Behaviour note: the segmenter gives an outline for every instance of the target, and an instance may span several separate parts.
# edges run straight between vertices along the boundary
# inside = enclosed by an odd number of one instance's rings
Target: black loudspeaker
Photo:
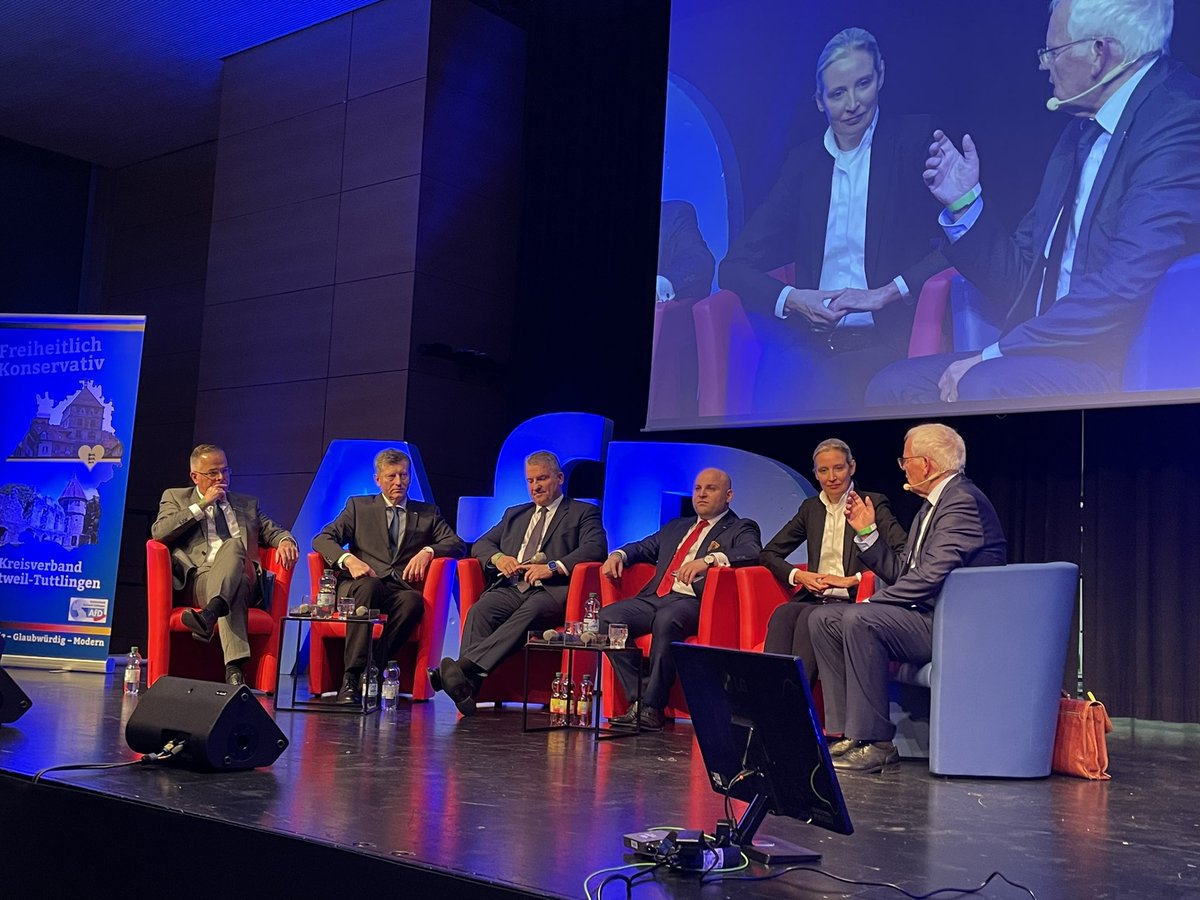
[[[184,747],[168,761],[189,768],[204,770],[234,770],[270,766],[288,746],[288,740],[249,688],[244,685],[234,688],[225,684],[163,676],[141,696],[126,725],[126,740],[130,748],[140,753],[158,753],[168,742],[184,740]]]
[[[0,668],[0,724],[6,724],[16,721],[32,706],[32,702],[15,681],[4,669]]]

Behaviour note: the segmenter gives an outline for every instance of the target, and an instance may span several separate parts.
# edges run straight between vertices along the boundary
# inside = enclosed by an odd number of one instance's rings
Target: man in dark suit
[[[962,154],[941,130],[936,132],[924,175],[932,194],[947,207],[940,220],[951,242],[944,253],[961,272],[979,286],[1003,323],[1000,340],[978,352],[939,355],[900,362],[881,373],[868,388],[869,404],[981,401],[1010,397],[1119,392],[1127,353],[1160,278],[1178,258],[1200,252],[1200,80],[1165,55],[1173,20],[1173,0],[1061,0],[1052,11],[1040,63],[1049,73],[1055,96],[1047,105],[1073,116],[1054,149],[1033,207],[1011,234],[981,197],[979,156],[969,135],[964,135]]]
[[[734,241],[719,271],[719,285],[739,294],[764,347],[756,383],[755,412],[789,413],[809,409],[840,409],[860,407],[867,381],[886,364],[907,355],[916,300],[926,279],[948,266],[941,254],[930,247],[936,206],[922,189],[911,168],[926,158],[930,121],[923,117],[888,116],[879,112],[879,92],[884,82],[884,63],[875,37],[861,28],[849,28],[830,39],[818,60],[816,104],[830,123],[823,139],[809,141],[791,152],[774,187]],[[789,285],[767,272],[794,262],[796,275]]]
[[[775,609],[768,623],[764,652],[800,656],[811,683],[818,678],[817,664],[810,636],[808,619],[822,604],[854,601],[863,567],[854,539],[855,532],[846,518],[846,505],[854,484],[856,465],[849,446],[839,439],[821,441],[813,453],[814,474],[821,487],[821,493],[802,502],[796,514],[761,552],[760,561],[783,585],[797,589],[791,600]],[[902,553],[907,535],[891,511],[888,499],[884,494],[862,492],[861,496],[871,499],[875,510],[877,527],[884,540],[895,553]],[[807,571],[791,565],[786,558],[807,540]]]
[[[602,561],[608,545],[597,506],[568,498],[562,493],[564,475],[556,455],[541,450],[525,458],[526,480],[532,502],[509,508],[498,523],[473,544],[472,554],[484,567],[485,578],[493,582],[468,612],[459,659],[443,658],[439,667],[428,672],[434,690],[445,690],[465,716],[475,714],[475,697],[483,677],[526,641],[528,631],[563,625],[570,572],[578,563]]]
[[[352,598],[357,606],[380,610],[388,616],[374,657],[378,668],[394,656],[419,624],[425,611],[423,597],[417,586],[424,581],[431,560],[437,557],[462,558],[466,547],[434,505],[407,498],[411,477],[411,458],[402,451],[390,448],[381,451],[374,460],[375,478],[380,494],[350,497],[341,513],[314,538],[313,547],[338,574],[338,596]],[[348,624],[345,648],[345,674],[336,702],[347,704],[358,702],[369,640],[368,626],[362,622]]]
[[[274,547],[284,568],[292,568],[298,557],[298,547],[292,535],[261,512],[256,497],[229,491],[231,472],[225,452],[214,444],[201,444],[191,452],[190,465],[193,487],[164,490],[157,517],[151,527],[152,537],[170,548],[176,599],[200,608],[184,610],[182,620],[197,640],[207,643],[219,632],[226,668],[226,683],[236,686],[244,683],[242,667],[251,657],[247,633],[247,608],[258,599],[258,547]]]
[[[708,568],[749,565],[757,562],[761,546],[759,526],[753,520],[741,518],[728,506],[734,496],[728,473],[709,467],[696,475],[691,502],[696,515],[673,519],[652,535],[615,550],[604,563],[602,574],[618,579],[627,565],[652,561],[656,566],[654,575],[639,594],[604,607],[599,618],[602,632],[615,622],[628,625],[630,639],[653,634],[649,660],[649,676],[640,709],[632,699],[626,712],[609,720],[612,726],[662,730],[663,710],[677,675],[670,644],[698,633],[701,603]],[[636,697],[641,663],[619,653],[610,660],[628,698]]]
[[[845,736],[828,747],[837,769],[858,772],[879,772],[899,766],[887,693],[890,660],[924,665],[932,656],[933,612],[945,577],[957,567],[1006,564],[1006,543],[997,514],[988,498],[963,474],[966,458],[965,442],[953,429],[940,424],[923,424],[908,431],[899,463],[906,476],[908,489],[925,499],[909,531],[905,552],[897,554],[880,535],[872,499],[850,493],[845,516],[855,530],[861,561],[888,585],[867,603],[824,605],[810,617],[810,631],[824,690],[826,732]]]

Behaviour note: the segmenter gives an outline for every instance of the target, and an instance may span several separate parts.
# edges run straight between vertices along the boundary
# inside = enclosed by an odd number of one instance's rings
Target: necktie
[[[526,541],[521,553],[521,562],[529,562],[539,549],[543,536],[547,511],[545,507],[539,507],[537,513],[533,527]]]
[[[909,557],[906,564],[905,571],[911,570],[915,566],[923,536],[922,530],[927,517],[932,508],[932,504],[926,499],[922,504],[914,521],[910,534],[910,546]]]
[[[1096,140],[1104,130],[1094,119],[1081,123],[1072,172],[1064,197],[1063,207],[1048,252],[1038,307],[1039,315],[1049,310],[1056,300],[1059,281],[1067,237],[1073,222],[1083,166]]]
[[[397,506],[393,506],[388,509],[389,515],[389,545],[392,554],[394,557],[400,545],[400,539],[402,531],[401,524],[401,519],[404,514],[404,510]]]
[[[658,596],[663,597],[670,592],[675,581],[678,570],[687,559],[708,523],[700,518],[676,551],[670,563],[659,584],[656,592]]]
[[[224,504],[218,502],[214,507],[214,517],[213,522],[216,534],[223,541],[228,540],[232,537],[225,515]]]

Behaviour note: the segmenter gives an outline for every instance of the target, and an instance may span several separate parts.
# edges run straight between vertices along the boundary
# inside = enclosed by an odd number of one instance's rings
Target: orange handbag
[[[1061,697],[1053,753],[1052,770],[1056,773],[1094,780],[1109,780],[1106,734],[1114,729],[1103,705],[1089,692],[1086,698],[1071,698],[1064,692]]]

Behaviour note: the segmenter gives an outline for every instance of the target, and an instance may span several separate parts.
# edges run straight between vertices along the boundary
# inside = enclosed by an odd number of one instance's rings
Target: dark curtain
[[[1084,603],[1083,620],[1085,684],[1107,705],[1112,715],[1182,722],[1200,722],[1200,623],[1194,618],[1195,562],[1200,551],[1200,528],[1196,513],[1200,499],[1200,438],[1196,405],[1101,410],[1087,413],[1084,516]]]

